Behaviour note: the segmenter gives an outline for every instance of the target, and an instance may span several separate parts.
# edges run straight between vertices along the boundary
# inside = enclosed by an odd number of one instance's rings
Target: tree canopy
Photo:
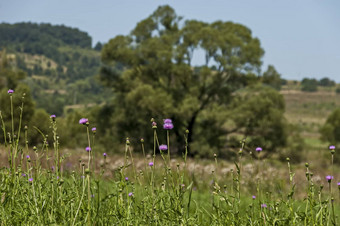
[[[175,126],[174,131],[180,139],[186,128],[190,131],[188,139],[194,150],[203,149],[217,152],[227,145],[227,135],[237,132],[243,136],[252,135],[261,136],[265,131],[254,128],[266,127],[267,131],[275,131],[267,120],[277,121],[281,117],[284,110],[284,105],[278,108],[279,113],[265,111],[266,107],[275,107],[269,102],[276,104],[278,100],[268,100],[267,95],[276,98],[282,99],[279,94],[272,95],[274,91],[264,90],[251,98],[244,97],[244,93],[238,91],[250,84],[256,83],[262,62],[263,50],[258,39],[253,36],[250,29],[240,24],[229,22],[218,21],[211,23],[207,23],[195,20],[184,20],[169,6],[161,6],[146,19],[139,22],[129,35],[121,35],[117,36],[104,45],[102,51],[102,58],[103,64],[100,75],[103,82],[114,89],[115,98],[111,104],[111,122],[116,128],[115,132],[122,139],[126,136],[137,138],[146,132],[150,126],[150,118],[155,117],[160,124],[164,118],[172,118]],[[253,106],[261,108],[254,98],[263,99],[263,108],[258,115],[264,124],[248,118],[253,116],[251,112],[246,116],[237,119],[234,114],[237,108],[241,114],[248,110],[242,99]],[[270,136],[269,132],[257,145],[265,145]],[[200,146],[200,141],[205,138],[209,137],[206,149]],[[205,56],[199,62],[199,66],[195,61],[201,52]],[[181,140],[176,140],[176,145],[179,150]],[[230,129],[235,123],[237,128]],[[268,145],[273,149],[276,145]]]

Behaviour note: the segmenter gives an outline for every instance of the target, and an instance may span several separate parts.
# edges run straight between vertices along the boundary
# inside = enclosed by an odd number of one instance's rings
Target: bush
[[[318,81],[315,79],[304,78],[301,83],[301,90],[307,92],[315,92],[317,91]]]
[[[327,141],[333,143],[339,143],[340,141],[340,108],[339,108],[335,110],[330,114],[325,123],[320,129],[321,136],[322,140]]]

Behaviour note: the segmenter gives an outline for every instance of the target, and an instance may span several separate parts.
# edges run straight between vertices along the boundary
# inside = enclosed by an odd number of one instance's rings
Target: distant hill
[[[57,48],[65,45],[77,47],[91,49],[92,40],[90,36],[85,32],[83,32],[75,28],[70,28],[63,25],[40,24],[30,23],[22,23],[12,24],[2,23],[0,26],[0,47],[22,52],[33,54],[42,54],[54,59],[54,60],[58,61],[58,58],[54,52],[57,51]]]
[[[37,101],[37,106],[45,109],[48,113],[62,115],[67,105],[81,105],[97,103],[102,103],[110,93],[96,79],[100,66],[100,50],[92,48],[92,39],[87,33],[75,28],[67,27],[63,25],[59,25],[28,23],[20,23],[14,24],[2,23],[0,26],[0,51],[6,51],[8,57],[14,60],[14,67],[22,70],[28,74],[24,81],[31,88],[32,96]]]

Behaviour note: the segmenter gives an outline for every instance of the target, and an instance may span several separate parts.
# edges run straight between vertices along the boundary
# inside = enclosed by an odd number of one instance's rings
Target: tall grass
[[[198,172],[188,170],[187,162],[188,146],[187,137],[190,131],[184,131],[185,149],[182,158],[171,158],[170,142],[172,123],[170,119],[164,120],[163,129],[167,129],[166,137],[158,137],[159,128],[153,119],[151,127],[154,133],[152,156],[148,159],[144,145],[144,139],[141,139],[141,150],[144,159],[142,166],[137,167],[129,138],[126,139],[124,161],[109,178],[103,176],[108,171],[108,155],[103,152],[100,167],[94,161],[96,155],[95,140],[96,128],[91,129],[90,121],[84,118],[79,121],[84,130],[84,137],[89,145],[82,148],[85,154],[87,150],[87,159],[79,160],[79,166],[73,171],[65,171],[65,157],[60,148],[57,118],[52,114],[50,120],[53,137],[53,146],[48,144],[46,135],[42,133],[42,147],[33,147],[33,153],[29,150],[27,138],[27,127],[24,127],[24,143],[20,142],[21,126],[14,128],[13,107],[11,103],[12,126],[8,131],[0,113],[2,129],[5,136],[3,144],[8,152],[8,166],[1,166],[0,175],[0,219],[1,225],[37,224],[42,225],[149,225],[310,225],[336,225],[339,220],[340,184],[338,187],[339,197],[335,191],[337,178],[324,177],[329,189],[324,188],[321,183],[317,184],[313,178],[312,166],[306,163],[305,198],[301,200],[295,196],[296,184],[294,170],[287,157],[286,185],[269,186],[271,177],[264,176],[268,169],[266,161],[261,154],[266,151],[258,147],[252,154],[245,151],[247,140],[242,140],[238,159],[229,173],[224,177],[217,173],[221,166],[217,154],[210,157],[215,161],[209,179],[202,182]],[[245,162],[251,163],[251,178],[245,176]],[[332,147],[330,159],[332,165],[335,151]],[[24,110],[24,103],[20,107],[20,121]],[[15,94],[9,93],[11,101]],[[198,181],[205,186],[198,187]],[[335,172],[329,172],[329,176],[333,176]]]

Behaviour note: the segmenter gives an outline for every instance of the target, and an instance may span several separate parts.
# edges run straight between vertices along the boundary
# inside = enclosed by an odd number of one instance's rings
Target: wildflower
[[[28,155],[25,157],[28,159],[30,159],[30,156]]]
[[[265,204],[261,204],[261,208],[267,208],[267,205]]]
[[[257,198],[256,197],[254,194],[252,197],[253,200]]]
[[[96,131],[96,127],[94,127],[91,129],[94,134]]]
[[[88,152],[90,152],[92,150],[91,147],[86,147],[85,151],[86,150]]]
[[[167,145],[163,144],[159,146],[159,149],[162,151],[164,151],[168,149]]]
[[[79,120],[79,124],[81,124],[86,125],[84,124],[88,123],[88,119],[86,118],[82,118]]]
[[[82,174],[81,179],[84,179],[86,177],[83,175]]]
[[[339,182],[337,184],[340,188],[340,182]]]
[[[14,93],[14,90],[10,89],[8,90],[8,94],[10,94]]]
[[[334,177],[330,175],[326,176],[326,178],[327,182],[328,180],[328,183],[330,183]]]
[[[166,124],[167,123],[172,123],[172,120],[170,119],[164,119],[164,123]]]
[[[256,150],[256,152],[261,152],[262,150],[262,148],[261,147],[257,147]]]
[[[125,181],[128,181],[130,179],[127,177],[125,177]]]
[[[155,129],[157,128],[157,123],[153,121],[152,124],[152,128]]]
[[[27,175],[24,173],[22,173],[22,176],[25,177]]]
[[[133,193],[131,191],[128,195],[129,197],[133,196]]]
[[[105,153],[103,153],[104,158],[108,157],[107,156],[107,154]]]
[[[153,162],[149,162],[149,166],[153,166],[155,164]]]
[[[54,114],[49,117],[53,120],[56,118],[56,114],[55,116]]]
[[[33,182],[33,178],[29,178],[29,182]]]
[[[329,146],[330,151],[331,150],[334,150],[336,148],[334,147],[336,146],[333,145]]]
[[[173,129],[174,125],[173,127],[172,120],[170,119],[165,119],[164,121],[163,128],[167,130],[169,130]]]

